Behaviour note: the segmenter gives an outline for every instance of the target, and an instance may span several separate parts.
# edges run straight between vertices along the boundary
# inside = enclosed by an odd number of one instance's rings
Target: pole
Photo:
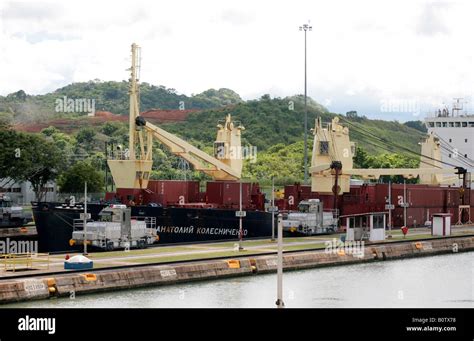
[[[406,193],[407,195],[406,190],[406,179],[404,179],[404,225],[406,228],[407,224],[407,208]]]
[[[278,308],[284,308],[283,295],[283,249],[282,226],[282,216],[280,213],[278,216],[278,245],[277,268],[277,299],[276,304]]]
[[[241,251],[243,250],[242,243],[243,232],[242,221],[242,182],[240,179],[239,184],[239,207],[239,212],[240,210],[239,219],[239,251]]]
[[[307,32],[305,28],[304,33],[304,51],[305,55],[304,60],[304,67],[305,71],[304,82],[305,82],[304,87],[304,109],[305,113],[304,120],[304,182],[306,186],[308,183],[308,158],[307,143],[308,145],[307,138],[307,42],[306,38]]]
[[[392,205],[391,190],[391,180],[389,180],[388,192],[389,190],[388,196],[389,214],[389,219],[388,223],[389,229],[389,236],[391,236],[391,228],[392,214],[391,203]]]
[[[272,176],[272,197],[271,204],[272,208],[271,214],[272,212],[272,233],[271,240],[272,242],[275,241],[275,229],[274,231],[275,226],[274,213],[275,213],[274,209],[275,205],[274,200],[274,179]]]
[[[87,182],[85,182],[84,193],[84,211],[83,222],[84,242],[84,250],[83,254],[86,255],[87,255]]]
[[[106,140],[105,145],[105,191],[107,194],[108,188],[108,167],[107,163],[108,153],[108,145]]]

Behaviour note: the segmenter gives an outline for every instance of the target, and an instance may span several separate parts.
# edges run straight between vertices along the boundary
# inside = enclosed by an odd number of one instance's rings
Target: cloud
[[[246,0],[221,2],[217,0],[159,2],[135,0],[131,3],[114,1],[70,0],[66,6],[58,0],[39,3],[30,1],[0,3],[0,73],[8,81],[0,82],[0,96],[22,89],[31,94],[45,93],[70,83],[95,79],[122,81],[128,79],[130,44],[136,41],[142,48],[142,81],[174,88],[185,94],[199,93],[209,88],[232,88],[245,99],[258,98],[264,94],[281,97],[304,93],[304,34],[297,29],[310,18],[313,31],[308,33],[308,94],[322,103],[331,98],[330,109],[337,112],[356,110],[362,114],[380,115],[380,100],[392,98],[418,98],[425,102],[432,96],[442,97],[444,102],[450,102],[451,98],[474,94],[473,46],[470,42],[474,24],[471,18],[474,6],[471,2],[459,2],[451,6],[438,2],[416,1],[337,0],[329,2],[301,0],[268,3]]]
[[[60,3],[51,3],[39,1],[37,2],[21,2],[23,1],[16,2],[10,1],[6,2],[0,14],[2,20],[6,21],[25,20],[31,21],[32,20],[42,21],[43,20],[53,20],[61,15],[62,7]]]
[[[239,10],[233,9],[226,9],[222,11],[221,15],[221,19],[224,21],[236,26],[245,25],[250,23],[254,20],[254,16],[250,13]]]
[[[431,3],[424,4],[424,8],[420,16],[419,21],[417,28],[417,33],[423,35],[429,36],[433,36],[439,34],[449,34],[450,31],[443,15],[445,11],[449,10],[451,6],[451,3],[441,2],[435,2]]]

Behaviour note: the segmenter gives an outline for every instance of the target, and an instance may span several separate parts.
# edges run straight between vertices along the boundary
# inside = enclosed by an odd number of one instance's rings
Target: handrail
[[[49,253],[12,253],[8,254],[4,254],[0,255],[3,261],[3,267],[4,271],[11,271],[35,269],[39,268],[42,269],[49,269],[50,260],[49,257]]]

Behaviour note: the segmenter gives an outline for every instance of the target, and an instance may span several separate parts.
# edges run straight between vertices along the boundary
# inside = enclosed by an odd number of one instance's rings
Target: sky
[[[176,89],[178,93],[189,95],[199,93],[210,88],[231,88],[245,99],[256,99],[267,93],[275,98],[304,93],[304,33],[298,29],[303,24],[310,22],[313,31],[307,33],[307,64],[308,94],[333,112],[343,113],[353,110],[368,117],[402,121],[422,119],[426,113],[445,105],[450,105],[454,97],[462,97],[467,111],[474,107],[474,46],[472,42],[474,1],[354,0],[217,1],[211,0],[187,1],[123,1],[78,0],[18,1],[0,0],[0,96],[22,89],[29,94],[44,94],[71,83],[96,79],[121,81],[127,79],[130,60],[130,46],[133,41],[142,47],[141,81]]]

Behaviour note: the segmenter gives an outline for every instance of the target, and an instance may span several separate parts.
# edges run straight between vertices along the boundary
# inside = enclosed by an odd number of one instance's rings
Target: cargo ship
[[[240,181],[243,161],[241,150],[241,134],[244,128],[239,122],[234,122],[230,114],[217,124],[217,136],[214,146],[214,155],[211,156],[178,137],[146,121],[139,111],[138,83],[139,65],[139,47],[133,43],[130,81],[129,144],[127,149],[117,145],[110,145],[107,151],[107,162],[116,188],[115,192],[108,192],[102,202],[97,203],[87,202],[87,213],[83,203],[35,202],[32,208],[37,230],[40,252],[48,252],[73,250],[79,247],[70,243],[73,231],[85,212],[90,220],[98,220],[98,213],[109,204],[124,204],[130,207],[132,219],[153,219],[160,244],[213,241],[220,240],[236,240],[267,237],[272,235],[272,218],[273,214],[265,211],[265,197],[257,183],[244,183]],[[150,176],[153,162],[152,151],[154,139],[158,141],[173,153],[192,165],[194,169],[206,173],[212,180],[206,182],[206,190],[200,191],[199,181],[151,180]]]
[[[240,237],[240,231],[245,239],[261,238],[271,236],[271,214],[264,210],[262,199],[264,195],[260,190],[257,184],[243,183],[243,205],[246,215],[242,220],[242,231],[239,226],[239,219],[236,215],[239,205],[239,184],[230,182],[208,182],[206,192],[196,192],[198,181],[150,181],[149,187],[160,187],[164,189],[163,193],[156,195],[154,200],[137,204],[130,206],[132,218],[142,220],[146,218],[152,218],[156,226],[159,244],[166,244],[217,241],[238,241]],[[47,203],[42,202],[33,204],[33,210],[38,236],[38,245],[40,252],[51,252],[73,250],[79,250],[79,246],[70,244],[76,221],[81,221],[81,214],[85,212],[83,204]],[[90,220],[99,220],[99,212],[114,201],[99,203],[87,203],[87,210]],[[187,198],[192,201],[193,195],[206,196],[208,192],[212,193],[207,202],[183,203]],[[135,196],[128,194],[121,198],[123,202],[134,200]],[[189,187],[194,190],[188,191]]]
[[[111,145],[107,153],[108,165],[116,187],[115,192],[108,192],[102,202],[87,204],[88,219],[97,220],[99,212],[109,204],[119,203],[129,205],[133,219],[154,219],[160,244],[263,238],[271,236],[275,207],[267,211],[265,196],[258,183],[242,183],[241,134],[244,128],[239,122],[233,122],[230,115],[217,125],[217,136],[214,146],[214,156],[209,155],[176,136],[146,121],[139,113],[137,66],[137,46],[132,44],[132,61],[130,85],[129,144],[127,149]],[[311,185],[294,184],[285,186],[283,198],[276,201],[277,209],[284,214],[301,210],[301,202],[317,202],[323,209],[333,214],[330,220],[341,215],[362,214],[373,212],[388,212],[388,228],[429,225],[432,213],[451,213],[453,222],[457,224],[471,223],[472,195],[470,174],[465,167],[443,160],[441,139],[431,132],[421,142],[420,167],[412,169],[360,169],[352,167],[356,147],[349,137],[349,123],[342,125],[338,116],[329,123],[323,124],[320,118],[316,120],[313,132],[313,151],[310,170]],[[47,252],[77,249],[76,245],[70,244],[76,221],[83,217],[84,205],[72,203],[41,203],[33,203],[33,211],[38,234],[40,251]],[[196,181],[151,180],[153,139],[157,139],[173,153],[190,163],[194,169],[206,173],[212,180],[207,181],[205,191],[200,191],[200,183]],[[419,184],[386,184],[373,182],[381,177],[399,175],[405,178],[419,178]],[[323,231],[327,233],[328,229],[317,226],[309,229],[289,226],[289,231]],[[313,213],[304,211],[297,215],[296,224],[315,220],[305,216]],[[327,220],[323,214],[321,221]]]
[[[389,227],[406,227],[426,226],[430,224],[432,213],[450,213],[454,224],[472,224],[471,212],[473,205],[472,200],[474,192],[471,188],[470,166],[473,165],[467,155],[459,155],[456,163],[441,157],[446,148],[442,138],[432,131],[420,141],[422,152],[409,151],[420,160],[420,168],[408,169],[383,168],[371,169],[353,168],[353,158],[355,154],[355,144],[349,139],[349,126],[360,134],[371,138],[364,128],[347,121],[345,126],[339,121],[344,118],[335,117],[331,122],[323,124],[320,119],[316,120],[313,131],[314,139],[313,152],[310,171],[311,175],[311,186],[297,184],[285,186],[283,199],[277,201],[278,209],[292,211],[297,209],[299,203],[304,200],[317,199],[324,203],[324,208],[337,211],[339,215],[352,215],[373,212],[386,212],[389,216],[388,223]],[[408,179],[418,178],[418,184],[394,184],[373,182],[384,176],[396,176],[396,174]],[[467,130],[461,141],[469,138]],[[385,142],[380,138],[381,147]],[[457,146],[450,146],[454,151]],[[427,125],[431,127],[429,118]],[[469,127],[460,123],[459,126]]]

